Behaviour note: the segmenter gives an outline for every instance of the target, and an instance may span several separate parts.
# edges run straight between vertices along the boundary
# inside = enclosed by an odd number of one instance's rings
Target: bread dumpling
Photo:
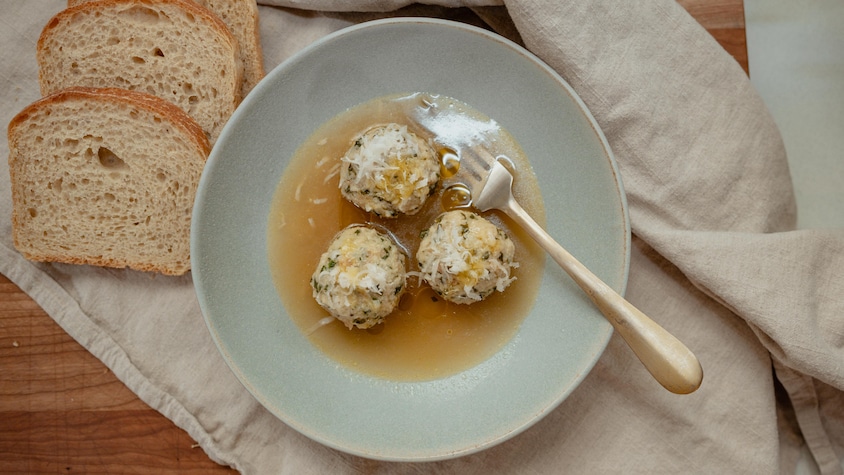
[[[320,305],[349,328],[367,329],[381,322],[395,309],[404,290],[406,281],[405,256],[389,237],[369,227],[354,225],[344,229],[335,236],[325,253],[321,257],[311,280],[313,296]]]
[[[396,217],[401,213],[412,215],[419,211],[438,183],[440,176],[440,166],[436,151],[426,140],[409,131],[406,126],[392,123],[370,129],[357,139],[342,158],[340,188],[342,196],[363,210],[374,213],[382,217]]]
[[[422,277],[440,296],[449,301],[460,304],[470,304],[482,300],[497,290],[504,291],[515,278],[510,275],[511,268],[519,266],[514,260],[515,245],[505,232],[483,217],[473,212],[462,210],[452,210],[439,215],[428,229],[424,231],[416,256]]]

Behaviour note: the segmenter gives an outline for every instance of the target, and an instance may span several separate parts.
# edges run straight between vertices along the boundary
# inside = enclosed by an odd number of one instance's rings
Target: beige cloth
[[[795,206],[784,149],[772,118],[735,61],[673,0],[638,2],[591,0],[580,2],[505,0],[506,8],[493,6],[497,2],[442,0],[439,6],[411,7],[392,13],[442,16],[491,25],[506,36],[521,41],[568,80],[598,119],[616,155],[628,195],[634,238],[627,298],[693,348],[706,371],[703,386],[689,397],[670,394],[652,380],[621,340],[615,335],[594,370],[562,405],[520,436],[481,453],[454,460],[423,464],[384,463],[350,456],[308,440],[274,418],[253,399],[228,370],[209,337],[197,305],[190,277],[171,278],[121,270],[31,263],[20,257],[11,244],[9,176],[0,168],[0,271],[24,289],[72,336],[108,365],[134,392],[189,433],[213,459],[247,473],[461,473],[794,473],[798,452],[805,439],[823,473],[841,473],[844,445],[844,236],[843,230],[794,230]],[[335,13],[349,10],[390,11],[408,4],[402,0],[370,0],[365,2],[273,0],[298,9],[261,6],[261,31],[267,68],[271,68],[317,38],[352,23],[382,16],[376,13]],[[0,15],[1,115],[6,124],[14,114],[39,96],[34,50],[38,34],[51,15],[63,7],[64,1],[5,0]],[[473,9],[444,8],[459,3]],[[4,136],[1,154],[9,150]]]

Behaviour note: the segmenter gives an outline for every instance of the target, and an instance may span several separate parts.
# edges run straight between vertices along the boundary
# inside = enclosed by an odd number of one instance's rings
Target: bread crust
[[[80,87],[72,87],[57,92],[40,99],[27,106],[14,117],[8,125],[9,165],[12,188],[12,221],[14,245],[25,258],[35,261],[68,263],[120,268],[127,267],[137,270],[162,273],[168,275],[181,275],[190,270],[189,254],[181,259],[187,265],[177,265],[170,263],[161,263],[157,264],[126,258],[99,256],[78,256],[69,251],[64,254],[53,252],[42,252],[23,242],[23,228],[22,215],[26,212],[24,192],[20,183],[22,178],[16,174],[23,164],[18,164],[31,158],[23,156],[20,145],[27,133],[38,133],[43,135],[58,134],[57,132],[35,129],[30,126],[29,120],[55,105],[71,101],[81,101],[93,107],[102,102],[123,105],[139,110],[144,110],[162,119],[162,122],[180,132],[179,136],[184,140],[201,160],[203,165],[210,151],[211,147],[203,131],[195,121],[178,107],[155,96],[145,93],[114,88],[103,89]]]
[[[207,157],[211,149],[211,145],[199,125],[190,116],[177,106],[156,96],[141,92],[117,88],[95,88],[75,86],[60,90],[41,98],[27,106],[12,118],[8,126],[8,135],[10,151],[15,151],[12,131],[18,127],[36,110],[69,99],[75,99],[111,100],[137,106],[161,115],[178,127],[180,127],[202,154]]]

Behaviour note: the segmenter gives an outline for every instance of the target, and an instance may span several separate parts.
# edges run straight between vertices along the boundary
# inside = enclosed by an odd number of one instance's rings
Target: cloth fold
[[[28,263],[11,246],[9,171],[0,171],[0,271],[36,300],[66,331],[101,360],[143,400],[185,429],[214,460],[246,473],[556,473],[562,467],[578,472],[696,473],[794,473],[798,445],[805,442],[823,473],[840,473],[844,450],[844,288],[844,231],[795,230],[795,203],[782,141],[769,113],[737,63],[673,0],[632,3],[607,0],[564,2],[534,0],[478,1],[444,0],[421,6],[402,0],[370,0],[365,2],[263,0],[259,13],[266,66],[271,68],[319,37],[348,25],[383,16],[410,15],[440,16],[485,25],[524,45],[561,74],[577,91],[601,126],[617,158],[627,194],[634,236],[627,298],[687,344],[700,358],[706,375],[701,389],[689,396],[670,395],[652,380],[620,338],[614,336],[595,368],[562,405],[523,434],[481,453],[453,460],[424,464],[385,463],[357,458],[314,443],[277,420],[251,397],[226,367],[204,325],[189,276],[177,278],[80,266]],[[5,121],[39,96],[33,46],[44,23],[66,3],[56,0],[34,6],[24,0],[9,0],[0,16],[3,72],[2,116]],[[790,405],[775,398],[775,374],[790,397]],[[783,423],[783,413],[793,413],[797,424]]]

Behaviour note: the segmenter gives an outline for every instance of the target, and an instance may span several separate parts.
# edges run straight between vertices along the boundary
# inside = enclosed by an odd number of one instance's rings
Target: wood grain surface
[[[100,362],[69,336],[32,300],[5,277],[0,274],[0,473],[124,473],[191,474],[234,473],[231,469],[215,464],[188,435],[163,416],[143,403]],[[680,4],[690,12],[735,59],[748,72],[748,64],[743,5],[742,0],[679,0]]]

